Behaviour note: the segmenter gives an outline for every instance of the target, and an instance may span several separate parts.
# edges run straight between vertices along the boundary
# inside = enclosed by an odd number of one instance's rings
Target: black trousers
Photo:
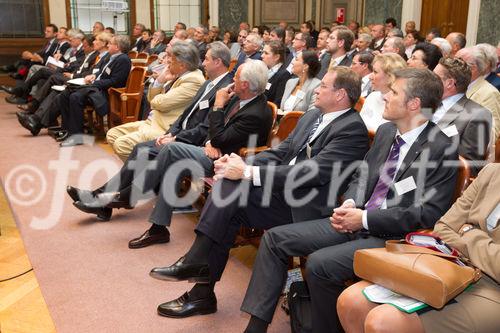
[[[343,332],[336,311],[337,300],[344,287],[346,281],[355,278],[353,270],[353,260],[354,252],[359,249],[384,247],[385,240],[360,232],[352,234],[336,232],[331,225],[329,219],[325,218],[277,227],[267,231],[263,236],[254,265],[251,279],[242,305],[241,310],[269,322],[272,320],[281,292],[286,281],[288,265],[288,257],[293,256],[308,256],[305,276],[311,296],[313,332],[318,333]]]
[[[262,202],[266,189],[262,187],[256,187],[245,181],[232,181],[224,179],[216,183],[208,199],[205,204],[198,224],[196,228],[196,232],[201,232],[213,240],[214,244],[209,254],[210,278],[214,282],[220,280],[228,259],[230,250],[234,242],[237,233],[241,225],[244,225],[252,228],[267,229],[284,224],[288,224],[293,222],[291,210],[285,201],[282,193],[278,191],[271,191],[269,197],[270,203],[263,205]],[[248,198],[242,206],[238,200],[233,200],[219,207],[217,197],[226,198],[237,192],[239,187],[246,192],[242,186],[248,185]]]

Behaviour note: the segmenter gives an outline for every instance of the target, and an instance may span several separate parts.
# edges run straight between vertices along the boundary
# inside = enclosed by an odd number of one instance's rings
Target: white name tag
[[[89,63],[84,63],[83,66],[84,68],[88,68],[89,67]]]
[[[77,60],[78,59],[74,56],[70,58],[69,61],[71,63]]]
[[[111,74],[111,70],[109,67],[105,69],[105,71],[109,76]]]
[[[448,136],[448,137],[452,137],[458,135],[459,133],[455,125],[452,125],[444,129],[442,129],[442,132]]]
[[[413,177],[411,176],[394,184],[396,192],[398,195],[402,195],[406,193],[416,189],[416,184]]]
[[[272,84],[268,82],[266,85],[266,90],[269,90],[271,88]]]
[[[64,57],[66,60],[71,56],[69,54],[65,54]]]
[[[487,221],[487,227],[489,231],[490,231],[497,227],[500,219],[500,205],[499,203],[496,207],[490,214],[487,218],[486,223]]]
[[[301,90],[299,90],[296,94],[297,98],[302,99],[305,97],[305,93]]]
[[[199,109],[201,110],[209,108],[209,102],[208,100],[204,100],[200,102],[199,105]]]
[[[100,70],[98,68],[94,68],[92,71],[93,74],[95,74]]]

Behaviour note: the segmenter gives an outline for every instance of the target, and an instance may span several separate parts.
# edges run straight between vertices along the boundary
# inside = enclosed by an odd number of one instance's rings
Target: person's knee
[[[364,327],[366,333],[387,333],[391,332],[391,327],[390,320],[394,315],[394,311],[400,311],[395,308],[389,305],[382,305],[374,308],[369,312],[365,320]]]
[[[106,140],[108,144],[113,145],[116,140],[118,136],[118,134],[114,128],[112,128],[108,130],[106,134]]]
[[[355,312],[357,305],[359,305],[359,295],[362,295],[359,289],[349,288],[342,292],[337,301],[337,312],[340,318],[344,318],[351,313]]]
[[[327,273],[325,270],[325,259],[319,252],[314,252],[308,256],[306,266],[305,273],[308,281],[315,281],[325,279],[327,279]],[[329,268],[334,270],[336,270],[332,267]]]
[[[113,144],[113,149],[117,155],[119,155],[122,160],[124,156],[125,158],[129,156],[133,148],[126,138],[125,139],[123,136],[116,139]]]

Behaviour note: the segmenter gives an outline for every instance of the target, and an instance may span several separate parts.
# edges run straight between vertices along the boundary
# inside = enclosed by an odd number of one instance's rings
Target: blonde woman
[[[382,116],[385,106],[384,95],[389,92],[392,83],[394,79],[394,72],[407,67],[405,60],[397,54],[393,53],[377,54],[372,62],[373,71],[370,77],[372,85],[372,92],[367,96],[362,108],[360,114],[368,129],[375,131],[379,126],[387,121]]]

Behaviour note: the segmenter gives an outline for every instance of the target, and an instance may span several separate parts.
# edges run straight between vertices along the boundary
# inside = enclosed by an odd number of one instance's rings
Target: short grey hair
[[[403,38],[404,36],[404,35],[401,29],[397,28],[394,28],[390,30],[388,34],[389,37],[398,37]]]
[[[200,25],[195,28],[199,29],[198,28],[202,29],[204,35],[207,35],[208,34],[208,30],[207,27],[204,26],[204,25]]]
[[[452,50],[451,44],[444,38],[440,37],[436,37],[432,39],[431,44],[433,44],[439,47],[443,55],[444,56],[448,56],[451,52],[451,48]]]
[[[469,47],[461,50],[461,52],[464,52],[470,56],[471,56],[477,68],[479,73],[482,75],[486,74],[485,72],[488,66],[488,61],[484,52],[478,48],[476,47]]]
[[[491,71],[492,71],[496,70],[498,59],[497,53],[495,47],[487,43],[481,43],[474,46],[477,48],[481,50],[484,54],[489,64],[490,70]]]
[[[184,41],[177,41],[172,47],[172,53],[176,58],[179,61],[185,64],[188,70],[189,71],[193,71],[199,68],[199,52],[197,47],[192,43]]]
[[[239,67],[241,67],[240,78],[241,81],[247,81],[249,84],[249,90],[253,93],[259,95],[265,92],[266,87],[268,78],[268,69],[264,62],[260,60],[247,59],[244,64]]]
[[[373,38],[370,34],[365,33],[361,33],[360,35],[359,33],[358,40],[361,40],[366,42],[371,43]]]
[[[70,38],[74,38],[78,39],[83,40],[85,36],[83,32],[79,29],[70,29],[67,33],[67,34],[69,37]]]
[[[257,45],[260,49],[261,48],[263,44],[263,40],[262,39],[259,35],[254,33],[250,33],[246,38],[246,40]]]
[[[111,38],[114,38],[117,45],[122,53],[126,53],[129,51],[130,45],[130,39],[128,36],[124,35],[116,35]]]
[[[211,54],[212,58],[219,59],[221,60],[225,67],[229,67],[231,59],[231,56],[229,48],[222,42],[220,41],[216,41],[211,43],[207,46],[207,49],[211,50]]]

